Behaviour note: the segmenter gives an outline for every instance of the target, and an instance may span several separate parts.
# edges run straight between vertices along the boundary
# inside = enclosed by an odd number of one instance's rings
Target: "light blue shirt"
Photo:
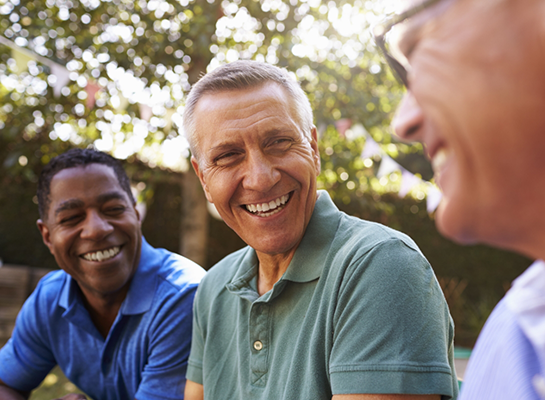
[[[545,358],[545,263],[539,260],[515,281],[512,288],[494,310],[485,325],[478,339],[469,362],[460,396],[460,400],[545,400],[545,378],[543,365]]]
[[[154,249],[143,238],[140,262],[120,311],[106,339],[98,332],[82,302],[80,291],[75,281],[63,271],[56,271],[43,278],[36,289],[26,302],[18,316],[12,337],[0,351],[0,379],[15,389],[29,391],[38,386],[53,367],[58,364],[68,378],[88,395],[97,400],[148,399],[183,399],[183,395],[191,335],[193,298],[198,284],[205,273],[203,269],[186,258],[162,249]]]

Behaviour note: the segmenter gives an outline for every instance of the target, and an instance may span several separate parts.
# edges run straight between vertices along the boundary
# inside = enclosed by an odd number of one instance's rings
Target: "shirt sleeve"
[[[142,375],[142,379],[135,397],[139,400],[147,400],[182,399],[185,387],[185,379],[191,342],[192,320],[192,307],[197,285],[195,284],[183,293],[175,296],[166,297],[157,307],[155,322],[150,328],[149,339],[149,349],[148,362],[144,368]]]
[[[401,240],[392,239],[384,241],[365,254],[354,259],[348,268],[339,292],[334,324],[333,343],[329,366],[333,394],[367,393],[380,394],[440,394],[445,399],[457,398],[457,380],[453,366],[453,326],[442,291],[428,262],[416,249],[410,247]]]
[[[12,336],[6,344],[0,351],[0,379],[9,386],[15,389],[23,391],[30,391],[37,387],[56,364],[54,356],[48,343],[48,337],[47,324],[43,324],[47,314],[47,301],[44,297],[41,283],[27,300],[18,315]]]
[[[518,325],[515,317],[506,306],[503,299],[496,307],[486,323],[478,339],[469,361],[461,391],[460,400],[510,400],[515,399],[536,400],[540,399],[532,384],[532,380],[540,374],[540,365],[538,357],[533,347]]]
[[[203,368],[204,346],[204,334],[199,319],[199,291],[197,291],[194,306],[193,327],[192,336],[191,351],[189,359],[189,363],[187,373],[187,379],[199,384],[203,385]]]

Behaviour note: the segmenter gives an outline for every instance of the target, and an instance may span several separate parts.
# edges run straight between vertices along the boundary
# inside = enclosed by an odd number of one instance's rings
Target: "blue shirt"
[[[512,288],[494,310],[485,325],[478,339],[469,362],[461,392],[460,400],[534,400],[545,399],[545,376],[544,372],[545,356],[545,265],[541,260],[531,266],[524,274],[515,281]]]
[[[106,339],[98,332],[82,302],[82,296],[76,282],[63,271],[52,272],[42,279],[19,313],[12,337],[0,351],[0,379],[13,388],[28,392],[38,386],[53,367],[58,364],[67,377],[85,393],[96,400],[149,399],[182,399],[190,345],[192,320],[192,303],[197,286],[205,273],[203,269],[188,259],[162,249],[154,249],[143,239],[139,265],[132,279],[131,286]]]

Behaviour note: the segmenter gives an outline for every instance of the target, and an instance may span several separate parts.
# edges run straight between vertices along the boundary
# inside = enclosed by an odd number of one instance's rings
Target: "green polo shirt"
[[[351,217],[338,210],[327,193],[321,191],[305,234],[286,272],[270,291],[259,297],[256,288],[258,262],[255,251],[248,246],[228,256],[211,269],[199,286],[194,305],[193,339],[187,374],[187,379],[204,385],[204,398],[212,400],[229,399],[262,399],[273,400],[331,399],[333,394],[371,393],[442,394],[444,399],[456,398],[458,389],[453,362],[453,326],[444,297],[430,266],[412,240],[405,235],[381,225]]]

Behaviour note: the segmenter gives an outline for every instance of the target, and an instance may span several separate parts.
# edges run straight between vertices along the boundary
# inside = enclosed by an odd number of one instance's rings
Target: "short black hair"
[[[51,181],[56,174],[65,169],[77,167],[83,167],[92,164],[101,164],[109,166],[113,169],[121,187],[127,194],[129,198],[134,204],[136,203],[131,190],[130,181],[120,162],[111,156],[95,149],[86,149],[74,148],[53,158],[42,170],[38,182],[37,195],[40,218],[45,221],[50,203],[50,187]]]

